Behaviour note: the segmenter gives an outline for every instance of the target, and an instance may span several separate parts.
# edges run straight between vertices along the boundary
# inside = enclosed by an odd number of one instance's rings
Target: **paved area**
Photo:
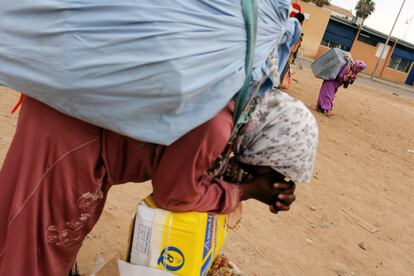
[[[379,89],[389,92],[395,95],[396,94],[400,96],[403,96],[408,97],[414,99],[414,87],[410,88],[410,86],[406,85],[401,85],[392,83],[385,80],[381,80],[376,78],[373,79],[375,80],[371,80],[369,75],[365,74],[362,74],[361,77],[356,81],[360,84],[368,86],[375,88],[376,87]]]

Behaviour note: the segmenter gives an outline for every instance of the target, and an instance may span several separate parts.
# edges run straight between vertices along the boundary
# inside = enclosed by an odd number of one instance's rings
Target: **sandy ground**
[[[340,90],[335,101],[335,116],[330,119],[315,113],[320,129],[320,143],[315,172],[312,183],[297,188],[297,201],[289,212],[273,216],[265,206],[253,201],[247,202],[241,227],[236,232],[231,232],[223,251],[249,275],[350,275],[414,275],[414,154],[408,150],[414,150],[414,100],[371,87],[360,81],[347,90]],[[131,184],[114,187],[110,192],[104,214],[92,233],[88,236],[79,255],[80,268],[85,273],[89,271],[98,255],[109,256],[118,251],[125,252],[125,242],[127,238],[129,225],[137,203],[151,191],[150,184]],[[17,94],[0,87],[0,163],[5,155],[16,125],[17,116],[8,114],[17,99]],[[296,71],[290,93],[303,100],[308,107],[312,108],[317,98],[320,81],[313,78],[310,72],[305,69]]]

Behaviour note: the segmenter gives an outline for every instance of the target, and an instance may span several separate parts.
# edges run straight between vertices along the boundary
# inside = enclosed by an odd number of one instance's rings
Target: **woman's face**
[[[257,166],[244,163],[240,162],[238,162],[240,167],[241,168],[246,172],[249,174],[254,176],[266,174],[271,172],[272,170],[273,169],[269,166]]]
[[[359,73],[363,71],[363,69],[361,68],[356,68],[355,73]]]
[[[277,174],[278,179],[279,177],[281,182],[285,177],[281,174],[276,171],[269,166],[261,166],[251,165],[240,162],[239,164],[242,169],[249,174],[253,176],[265,175],[271,173]]]

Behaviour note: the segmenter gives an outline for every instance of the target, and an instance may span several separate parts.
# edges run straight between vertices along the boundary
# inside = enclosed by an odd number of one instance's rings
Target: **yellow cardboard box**
[[[173,212],[157,208],[151,195],[138,204],[130,257],[130,263],[135,264],[142,265],[168,271],[174,274],[187,276],[198,275],[206,275],[215,258],[219,253],[224,243],[228,231],[226,217],[225,215],[211,215],[207,213],[197,212]]]

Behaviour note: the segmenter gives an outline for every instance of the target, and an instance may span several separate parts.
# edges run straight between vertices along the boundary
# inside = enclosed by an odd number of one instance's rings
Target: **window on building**
[[[398,56],[393,55],[390,59],[388,63],[388,67],[389,67],[396,70],[407,73],[411,66],[412,61],[402,58]]]
[[[360,41],[368,44],[373,46],[377,46],[378,42],[378,39],[376,37],[372,36],[362,33],[361,32],[358,38],[358,41]]]
[[[325,40],[322,40],[321,43],[321,45],[331,48],[339,48],[345,51],[349,51],[349,47],[344,46],[338,43],[333,42]]]

